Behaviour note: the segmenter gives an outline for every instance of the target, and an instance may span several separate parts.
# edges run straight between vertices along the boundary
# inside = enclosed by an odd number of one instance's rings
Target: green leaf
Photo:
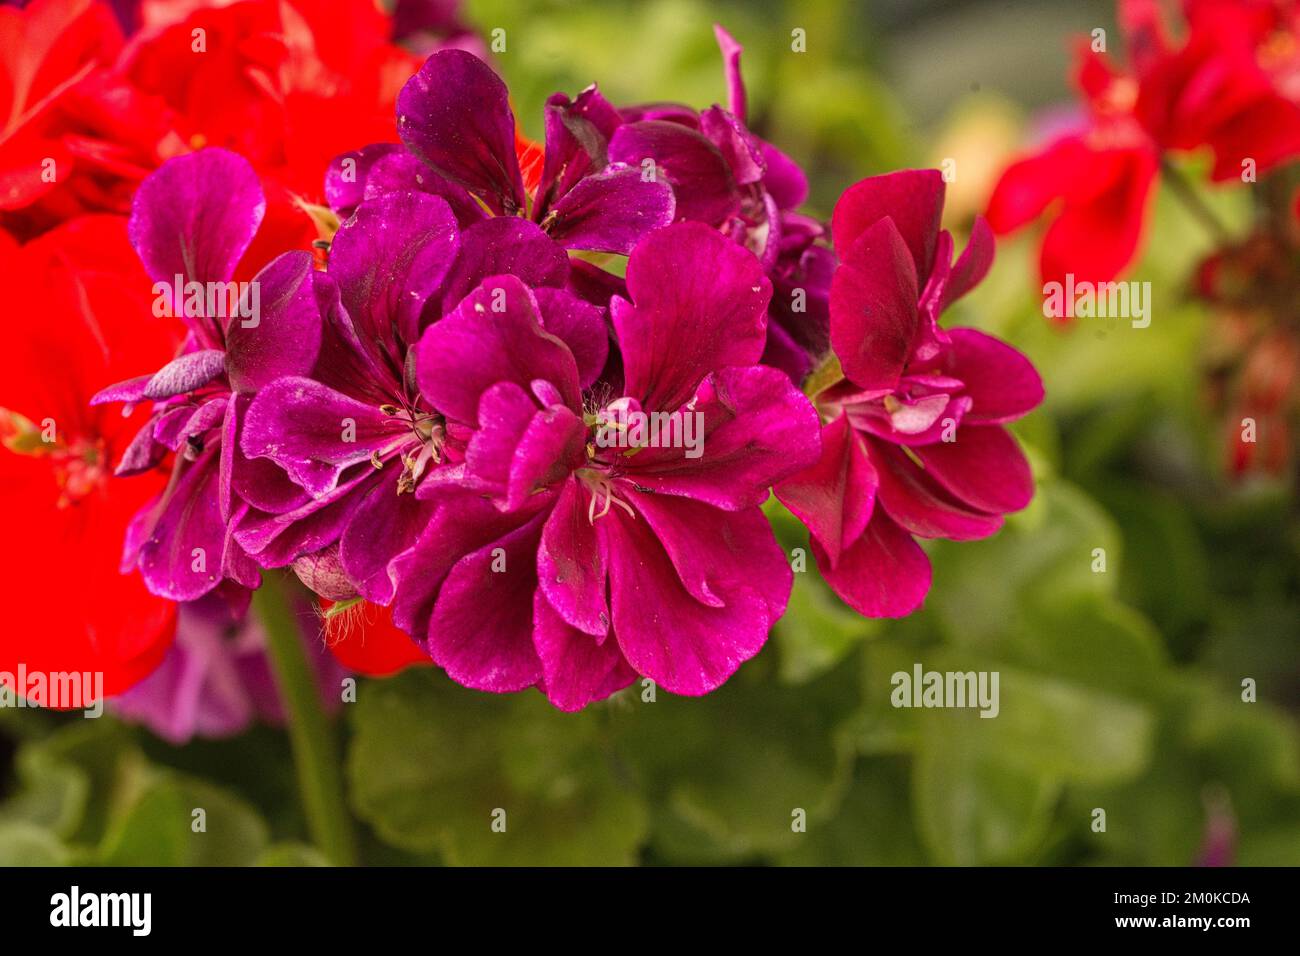
[[[835,815],[829,819],[810,816],[806,833],[793,840],[791,849],[777,856],[780,863],[799,866],[912,866],[925,864],[927,859],[913,820],[909,797],[909,762],[897,756],[860,760],[854,771],[853,781]]]
[[[913,795],[920,832],[935,861],[945,865],[993,865],[1030,862],[1047,837],[1052,820],[1052,811],[1063,787],[1060,778],[1027,770],[988,745],[988,737],[977,728],[987,722],[970,713],[951,711],[928,711],[922,722],[924,740],[913,771]]]
[[[162,772],[121,818],[115,821],[100,847],[99,856],[103,865],[226,866],[249,865],[256,861],[269,841],[266,825],[254,809],[240,798],[209,783]]]
[[[574,715],[556,711],[536,692],[507,696],[488,695],[464,689],[428,672],[408,672],[391,680],[364,684],[352,713],[355,731],[347,760],[351,797],[357,812],[387,843],[414,851],[441,849],[449,863],[480,865],[607,865],[633,862],[646,833],[646,809],[608,750],[604,730],[612,702]],[[504,821],[504,832],[494,832],[493,821]]]
[[[858,704],[856,667],[850,662],[797,688],[771,680],[773,663],[761,657],[746,666],[725,685],[704,698],[674,697],[659,691],[655,703],[635,702],[616,724],[618,753],[636,770],[656,808],[653,824],[655,854],[673,861],[716,862],[748,859],[792,848],[800,835],[791,828],[798,810],[811,820],[832,815],[850,778],[853,750],[846,724]]]
[[[0,822],[0,866],[11,867],[40,866],[64,866],[72,862],[72,855],[55,834],[48,830],[32,823],[21,821]]]
[[[316,848],[306,844],[285,842],[273,844],[265,849],[255,861],[257,866],[270,867],[329,867],[329,861]]]

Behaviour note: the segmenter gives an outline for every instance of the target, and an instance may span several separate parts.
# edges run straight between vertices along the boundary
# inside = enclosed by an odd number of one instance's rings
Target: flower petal
[[[929,538],[941,537],[956,540],[973,540],[989,536],[1001,528],[1003,521],[1001,514],[991,514],[965,504],[924,471],[895,446],[875,440],[868,440],[869,456],[876,467],[879,480],[877,502],[892,519],[913,535]]]
[[[549,236],[563,247],[627,255],[647,232],[673,222],[675,206],[673,191],[667,183],[644,179],[640,169],[616,165],[584,178],[552,206],[543,222]]]
[[[534,645],[533,601],[537,589],[536,554],[545,512],[540,513],[507,534],[459,558],[443,580],[430,617],[426,647],[432,658],[452,679],[467,687],[499,693],[519,690],[534,685],[542,676],[542,664]]]
[[[447,202],[437,197],[415,192],[388,194],[362,203],[332,239],[328,274],[338,283],[341,301],[359,335],[384,344],[391,358],[399,360],[405,350],[395,342],[414,343],[420,334],[420,315],[427,299],[439,289],[456,259],[459,243],[457,226]]]
[[[912,257],[918,286],[924,287],[932,268],[944,201],[945,185],[939,170],[905,170],[864,179],[847,189],[836,204],[832,219],[833,245],[843,259],[859,236],[885,218],[891,218]]]
[[[248,318],[232,321],[228,329],[225,368],[235,391],[252,392],[281,376],[307,374],[318,357],[322,335],[322,322],[313,281],[315,275],[310,252],[286,252],[261,270],[253,281],[259,291],[259,309],[253,325]]]
[[[343,472],[352,465],[369,461],[373,452],[382,457],[412,440],[409,428],[383,414],[378,407],[366,405],[308,378],[287,376],[271,383],[255,397],[247,412],[241,442],[242,451],[251,458],[269,458],[281,466],[300,485],[314,496],[325,495],[336,487]]]
[[[219,349],[202,349],[182,355],[170,362],[152,376],[144,390],[144,397],[157,401],[189,393],[213,381],[225,372],[225,353]]]
[[[609,145],[609,159],[640,171],[652,169],[656,179],[665,179],[672,188],[676,202],[676,219],[700,222],[710,226],[719,226],[740,209],[740,193],[726,160],[721,151],[703,134],[679,123],[662,120],[646,120],[623,125],[616,130]]]
[[[1017,511],[1027,506],[1033,495],[1034,487],[1031,469],[1017,442],[1004,427],[996,426],[964,426],[958,430],[954,442],[938,442],[913,449],[930,477],[970,508],[998,514]]]
[[[1018,419],[1039,405],[1045,395],[1041,378],[1031,362],[1017,350],[995,338],[975,329],[956,328],[949,331],[951,346],[943,356],[943,371],[963,381],[965,392],[972,399],[972,407],[962,420],[972,424],[998,424]]]
[[[929,559],[914,539],[881,509],[876,508],[863,534],[845,550],[833,566],[816,538],[812,543],[815,558],[828,584],[846,603],[865,616],[875,618],[899,618],[907,616],[920,607],[930,587],[932,573]]]
[[[228,281],[252,240],[265,213],[266,203],[258,178],[250,164],[237,154],[216,147],[169,159],[141,183],[133,200],[129,226],[130,239],[153,280],[171,285],[178,274],[183,281],[214,282]],[[184,315],[183,302],[172,302],[173,314]]]
[[[819,419],[813,405],[780,370],[761,366],[726,369],[708,375],[680,414],[679,422],[692,430],[685,435],[660,433],[659,441],[676,447],[641,448],[622,462],[626,475],[640,487],[657,493],[689,497],[728,510],[750,508],[766,501],[771,486],[816,461],[820,452]],[[685,437],[691,437],[694,448],[686,447]]]
[[[878,220],[859,235],[832,278],[830,298],[830,333],[832,345],[847,378],[863,389],[892,389],[896,387],[909,357],[919,321],[917,275],[905,242],[891,218]]]
[[[735,545],[752,537],[744,531],[750,515],[725,512],[687,502],[674,502],[673,510],[682,517],[673,527],[683,535],[677,546],[678,566],[688,568],[685,576],[699,590],[706,587],[719,603],[713,607],[692,596],[660,539],[671,519],[662,520],[656,529],[643,519],[631,519],[616,509],[597,523],[609,557],[610,601],[613,625],[618,644],[632,668],[672,693],[699,697],[717,688],[764,646],[773,620],[771,606],[787,601],[792,574],[768,528],[769,547],[757,553],[736,554]],[[735,578],[734,568],[744,567],[755,580],[769,582],[785,578],[781,593],[766,594]],[[707,570],[729,564],[733,568],[712,579]],[[709,543],[703,554],[690,555],[690,549],[702,541]]]
[[[609,630],[610,620],[606,599],[606,561],[603,538],[596,533],[594,521],[590,518],[582,487],[576,479],[566,482],[544,527],[538,557],[539,593],[544,593],[551,608],[567,625],[584,632],[590,640],[603,639]],[[545,664],[546,653],[539,647]]]
[[[417,375],[423,395],[440,413],[464,424],[477,425],[480,398],[486,390],[500,382],[512,382],[529,392],[534,381],[547,381],[557,388],[570,408],[580,408],[577,365],[565,344],[540,326],[535,299],[529,289],[514,276],[496,276],[484,282],[449,315],[427,328],[419,345]]]
[[[615,297],[611,302],[611,314],[624,361],[626,394],[638,399],[647,410],[675,410],[686,402],[707,373],[729,366],[755,365],[762,354],[766,335],[766,312],[772,286],[753,254],[701,223],[680,223],[652,232],[637,245],[629,260],[626,279],[630,301]]]
[[[861,536],[872,513],[878,479],[861,440],[849,425],[847,417],[841,415],[822,429],[822,456],[816,464],[778,484],[775,489],[778,499],[801,520],[829,557],[829,568],[837,565],[843,552]]]
[[[596,638],[569,625],[549,604],[541,590],[534,593],[533,630],[534,646],[542,664],[542,681],[547,698],[556,707],[565,711],[576,711],[631,684],[637,676],[625,659],[616,641],[598,642]]]
[[[498,214],[513,215],[525,205],[524,187],[514,147],[515,122],[506,86],[489,66],[474,55],[454,48],[435,53],[403,87],[396,100],[399,135],[409,149],[438,172],[477,195]]]

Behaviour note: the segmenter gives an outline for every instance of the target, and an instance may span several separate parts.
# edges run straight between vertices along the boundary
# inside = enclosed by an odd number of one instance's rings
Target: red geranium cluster
[[[128,239],[126,213],[139,182],[166,160],[213,144],[236,149],[254,165],[267,195],[266,213],[254,244],[269,250],[308,248],[318,232],[308,211],[322,199],[329,160],[358,142],[395,139],[395,95],[424,59],[395,41],[418,35],[424,47],[444,36],[458,43],[464,28],[440,6],[402,2],[392,17],[375,5],[344,0],[149,0],[112,4],[90,0],[36,0],[24,6],[0,6],[0,110],[0,269],[9,298],[0,356],[0,477],[11,546],[0,552],[0,577],[25,598],[12,606],[0,642],[0,672],[13,672],[20,658],[28,670],[104,672],[104,694],[115,695],[154,670],[168,650],[176,627],[176,604],[149,594],[138,575],[119,573],[123,537],[130,517],[162,490],[160,474],[107,486],[114,467],[147,415],[88,405],[104,385],[168,361],[176,352],[183,329],[175,320],[153,317],[148,278]],[[381,670],[395,667],[381,620],[367,630],[366,644]],[[405,661],[417,656],[404,636],[392,632]],[[33,422],[20,409],[49,409],[49,415]],[[76,581],[77,599],[68,600],[69,581]],[[351,649],[349,663],[368,662]]]
[[[1141,254],[1154,189],[1162,170],[1173,176],[1168,156],[1207,149],[1213,158],[1209,177],[1216,183],[1249,183],[1300,155],[1300,7],[1291,0],[1184,0],[1185,33],[1174,40],[1155,0],[1119,0],[1120,19],[1128,41],[1128,65],[1122,67],[1106,54],[1103,32],[1081,40],[1075,78],[1085,109],[1081,120],[1005,170],[991,197],[986,218],[997,234],[1009,233],[1045,215],[1050,219],[1043,237],[1040,260],[1043,282],[1060,281],[1072,273],[1077,281],[1102,282],[1114,279]]]
[[[996,233],[1010,233],[1042,217],[1048,220],[1040,246],[1040,270],[1043,283],[1102,283],[1112,281],[1141,257],[1157,186],[1163,182],[1210,233],[1214,249],[1193,275],[1186,292],[1211,306],[1212,320],[1205,381],[1208,402],[1222,422],[1225,464],[1230,474],[1287,474],[1295,457],[1291,435],[1300,412],[1300,330],[1296,321],[1296,262],[1300,254],[1300,203],[1295,162],[1300,156],[1300,5],[1293,0],[1182,0],[1182,20],[1173,28],[1156,0],[1119,0],[1118,10],[1127,41],[1127,66],[1120,66],[1104,52],[1104,30],[1080,41],[1076,83],[1083,101],[1083,117],[1005,169],[990,198],[987,218]],[[1212,186],[1253,190],[1254,221],[1241,234],[1226,228],[1200,197],[1200,185],[1186,175],[1182,158],[1204,156]]]

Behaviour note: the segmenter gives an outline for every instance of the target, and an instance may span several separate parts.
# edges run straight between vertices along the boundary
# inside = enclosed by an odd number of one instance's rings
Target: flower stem
[[[1160,163],[1161,169],[1174,194],[1188,211],[1202,224],[1216,241],[1222,245],[1229,245],[1233,241],[1230,232],[1183,175],[1168,159],[1162,158]]]
[[[267,634],[267,652],[285,710],[301,797],[311,837],[324,856],[334,865],[351,865],[356,861],[351,823],[344,799],[343,777],[337,744],[328,719],[321,706],[319,687],[304,648],[295,614],[279,574],[267,573],[252,600]]]

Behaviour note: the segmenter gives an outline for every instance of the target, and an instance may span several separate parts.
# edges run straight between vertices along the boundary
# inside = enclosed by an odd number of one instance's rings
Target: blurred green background
[[[1178,291],[1207,243],[1188,214],[1161,195],[1149,253],[1133,277],[1154,283],[1153,323],[1052,329],[1042,317],[1031,237],[1001,243],[992,276],[947,319],[992,330],[1031,355],[1048,385],[1045,407],[1016,426],[1039,476],[1038,498],[991,541],[933,545],[934,587],[923,611],[903,622],[866,622],[842,607],[811,570],[797,577],[791,608],[767,649],[710,698],[643,701],[637,688],[575,716],[554,712],[537,693],[498,698],[464,690],[425,670],[361,685],[358,703],[343,708],[349,794],[368,863],[1191,864],[1221,844],[1239,864],[1300,864],[1300,785],[1295,716],[1300,702],[1300,527],[1292,488],[1280,482],[1229,483],[1221,473],[1220,426],[1202,395],[1200,372],[1207,315]],[[719,20],[744,44],[752,126],[806,166],[813,184],[811,210],[827,216],[842,189],[865,175],[955,159],[948,227],[963,232],[1035,111],[1068,102],[1069,37],[1113,24],[1113,6],[1098,2],[708,2],[677,0],[590,3],[487,0],[468,4],[467,17],[485,32],[504,27],[508,49],[497,58],[526,131],[538,139],[544,97],[596,81],[614,101],[679,100],[701,108],[727,96],[711,24]],[[263,727],[234,740],[174,748],[123,724],[0,710],[0,757],[8,768],[0,811],[0,862],[316,863],[305,837],[285,735]],[[920,661],[928,669],[1001,671],[1001,716],[981,721],[973,711],[892,709],[890,675]],[[1208,198],[1225,220],[1241,222],[1249,210],[1232,194]],[[796,524],[770,508],[788,548],[802,545]],[[208,808],[207,837],[190,834],[191,806]],[[807,53],[790,52],[792,29],[806,30]],[[493,809],[508,811],[507,833],[491,832]],[[1257,682],[1258,701],[1242,701],[1243,679]],[[1106,810],[1106,832],[1094,830],[1095,808]]]

